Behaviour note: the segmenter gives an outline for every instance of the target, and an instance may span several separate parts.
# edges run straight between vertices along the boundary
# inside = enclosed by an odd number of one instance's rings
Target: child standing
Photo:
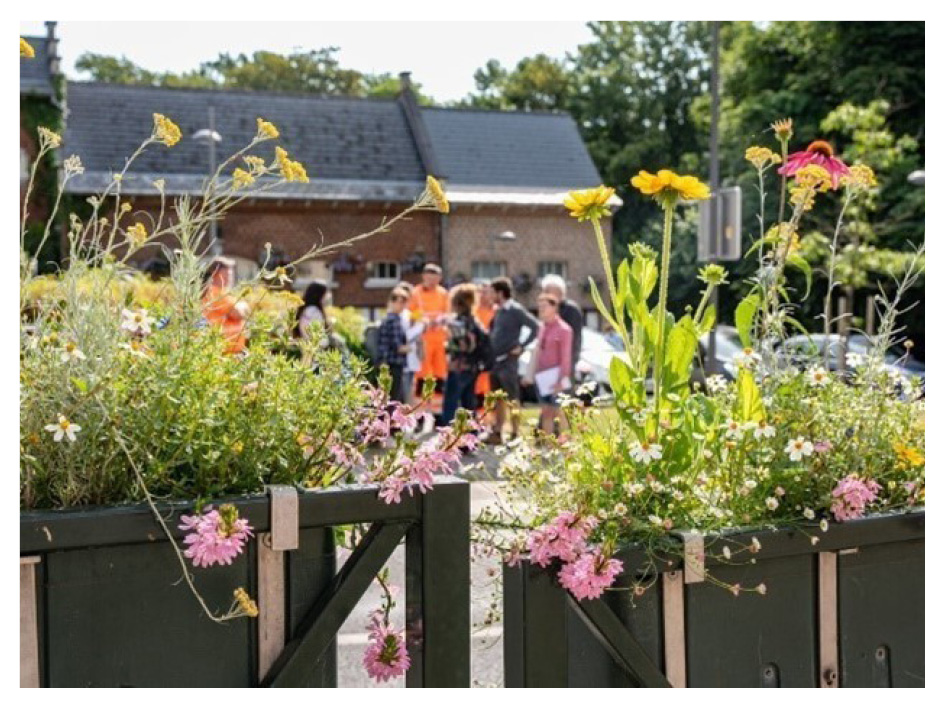
[[[390,398],[395,401],[406,403],[404,388],[403,374],[409,347],[402,322],[402,313],[406,307],[409,296],[406,292],[398,288],[391,292],[389,297],[387,314],[378,331],[378,363],[387,366],[391,377]]]

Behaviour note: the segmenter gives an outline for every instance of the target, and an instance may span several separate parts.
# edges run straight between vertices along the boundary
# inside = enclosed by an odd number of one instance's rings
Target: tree
[[[365,97],[394,97],[400,90],[399,80],[390,74],[364,74],[356,70],[342,67],[335,56],[339,48],[330,47],[321,49],[295,52],[286,55],[265,51],[237,55],[221,54],[215,59],[201,63],[197,69],[177,74],[169,72],[153,72],[138,66],[124,57],[119,58],[89,53],[82,54],[76,62],[77,69],[88,72],[93,80],[114,83],[172,87],[244,89]],[[421,103],[430,104],[433,100],[421,94],[419,85],[413,85]]]

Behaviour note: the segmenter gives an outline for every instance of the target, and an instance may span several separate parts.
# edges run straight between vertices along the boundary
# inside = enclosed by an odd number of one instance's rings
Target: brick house
[[[447,282],[506,274],[516,278],[522,300],[533,306],[534,280],[545,273],[562,273],[572,285],[573,297],[588,310],[594,309],[582,284],[603,274],[590,230],[570,219],[561,205],[566,190],[601,183],[570,116],[550,113],[516,113],[418,107],[406,73],[397,99],[383,100],[248,91],[157,88],[82,82],[68,82],[64,154],[79,153],[86,172],[69,182],[71,192],[79,197],[100,191],[151,129],[152,113],[163,113],[179,124],[184,138],[172,149],[156,145],[138,160],[123,182],[123,193],[133,199],[134,209],[153,210],[157,203],[154,179],[165,177],[167,195],[200,194],[210,166],[209,146],[190,137],[208,127],[220,134],[215,154],[223,159],[242,147],[255,132],[257,115],[271,121],[280,129],[279,143],[307,168],[311,183],[290,185],[238,205],[217,227],[223,254],[236,258],[244,275],[254,273],[266,242],[287,259],[295,259],[321,238],[328,244],[371,229],[412,202],[422,190],[427,173],[442,179],[453,208],[448,216],[425,212],[343,252],[329,256],[295,274],[298,289],[317,276],[333,282],[335,304],[360,307],[371,318],[384,306],[390,287],[402,278],[416,283],[425,260],[443,264]],[[258,154],[271,155],[271,146],[263,145]]]

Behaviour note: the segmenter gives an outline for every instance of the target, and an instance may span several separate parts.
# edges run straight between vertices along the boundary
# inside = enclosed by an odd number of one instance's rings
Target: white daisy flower
[[[776,510],[779,506],[779,501],[774,497],[766,498],[765,503],[768,509],[772,511]]]
[[[727,438],[735,440],[741,440],[744,434],[744,433],[739,423],[731,419],[730,419],[724,424],[723,429]]]
[[[775,428],[766,422],[761,422],[752,434],[756,440],[761,440],[765,438],[771,438],[775,436]]]
[[[123,320],[121,328],[137,335],[146,335],[151,333],[151,325],[155,322],[154,318],[148,315],[147,310],[143,309],[133,311],[124,308],[121,313]]]
[[[814,520],[815,515],[814,511],[810,508],[805,507],[803,511],[803,515],[806,519],[810,520]]]
[[[623,503],[617,503],[613,509],[614,514],[621,517],[627,514],[627,506]]]
[[[845,356],[845,361],[848,368],[855,369],[862,367],[866,364],[866,360],[865,356],[859,353],[851,352],[847,352]]]
[[[789,454],[790,460],[795,461],[799,461],[808,456],[812,455],[813,451],[813,444],[802,437],[798,437],[789,441],[784,451]]]
[[[55,442],[61,442],[64,437],[70,442],[76,441],[76,432],[83,430],[80,426],[71,422],[63,415],[59,414],[57,423],[48,425],[44,427],[45,430],[53,433],[53,438]]]
[[[761,544],[757,537],[752,537],[752,541],[749,547],[749,551],[753,553],[757,553],[762,549]]]
[[[761,360],[761,356],[752,347],[745,347],[742,352],[735,355],[734,357],[734,361],[737,366],[747,369],[753,369]]]
[[[829,528],[829,524],[826,518],[823,519],[822,518],[819,525],[822,532],[827,532]]]
[[[724,546],[722,550],[723,555],[726,560],[732,559],[731,558],[731,551],[729,547],[728,546]]]
[[[663,520],[659,517],[655,515],[648,515],[648,519],[650,523],[657,527],[663,527]]]
[[[630,449],[630,456],[635,462],[649,463],[655,460],[661,459],[662,455],[662,447],[658,444],[653,444],[646,442],[638,442],[633,443]]]
[[[827,385],[829,381],[829,373],[822,367],[818,366],[808,371],[807,377],[810,384],[816,387],[822,387]]]
[[[67,342],[64,346],[60,358],[61,362],[65,363],[66,362],[86,359],[87,358],[74,342]]]
[[[716,374],[706,377],[706,382],[705,382],[707,390],[711,393],[718,393],[726,389],[728,383],[724,376]]]
[[[625,489],[628,495],[633,496],[637,495],[645,491],[645,486],[641,483],[634,483],[625,485]]]

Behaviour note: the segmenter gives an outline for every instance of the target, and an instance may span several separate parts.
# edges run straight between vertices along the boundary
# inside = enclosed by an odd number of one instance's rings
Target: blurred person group
[[[559,398],[573,387],[575,365],[579,358],[583,315],[578,305],[567,298],[566,282],[557,274],[544,277],[536,300],[538,318],[513,297],[512,280],[504,276],[483,284],[461,283],[448,290],[442,286],[442,270],[436,263],[425,264],[419,285],[401,281],[388,295],[386,314],[377,329],[375,363],[389,368],[391,399],[415,405],[424,380],[432,376],[443,401],[437,422],[440,426],[451,423],[460,407],[472,412],[482,408],[485,396],[491,391],[502,392],[493,410],[488,444],[502,444],[507,423],[513,439],[518,436],[522,385],[535,387],[540,405],[539,426],[545,432],[564,431],[567,425],[559,410]],[[211,262],[205,276],[204,317],[210,326],[221,328],[229,352],[237,353],[245,350],[248,306],[233,295],[234,263],[220,256]],[[317,336],[319,348],[333,347],[335,339],[327,309],[331,303],[331,292],[324,280],[308,284],[296,313],[293,336],[301,341]],[[536,345],[528,360],[524,375],[520,376],[520,359],[532,343]]]

